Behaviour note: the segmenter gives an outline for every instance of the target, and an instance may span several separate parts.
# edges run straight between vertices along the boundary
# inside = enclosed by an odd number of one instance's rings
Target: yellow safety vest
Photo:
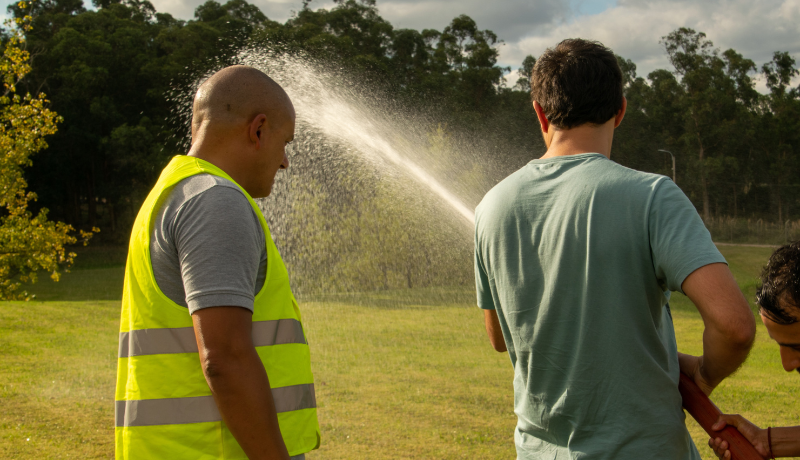
[[[175,156],[164,170],[140,210],[133,226],[126,267],[121,314],[116,395],[116,420],[115,439],[117,459],[161,459],[178,460],[247,459],[245,454],[222,420],[201,368],[191,316],[186,308],[178,305],[165,296],[156,284],[150,257],[150,243],[152,220],[162,199],[179,181],[197,174],[206,173],[232,180],[226,173],[208,162],[190,156]],[[319,448],[320,437],[309,351],[298,306],[290,288],[287,270],[272,239],[266,221],[252,198],[242,189],[258,217],[266,237],[267,268],[264,286],[255,297],[252,332],[254,344],[269,377],[281,432],[290,455],[298,455]]]

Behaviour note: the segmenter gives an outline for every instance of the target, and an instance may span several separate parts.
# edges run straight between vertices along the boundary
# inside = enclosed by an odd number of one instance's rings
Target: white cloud
[[[800,58],[800,3],[796,0],[762,0],[758,3],[747,0],[705,0],[701,2],[677,0],[619,0],[617,5],[598,14],[579,16],[570,21],[552,23],[501,49],[501,61],[506,65],[519,65],[526,54],[537,56],[564,38],[576,37],[599,40],[619,54],[636,63],[638,74],[644,76],[658,68],[670,68],[663,48],[659,43],[660,38],[679,27],[689,27],[706,33],[708,38],[721,50],[732,48],[759,65],[770,60],[774,51],[789,51],[795,58]],[[763,90],[763,82],[759,88]]]
[[[248,0],[248,2],[258,6],[267,17],[272,20],[283,22],[290,18],[293,11],[301,9],[302,5],[301,0]],[[177,18],[184,19],[190,19],[194,18],[194,10],[206,0],[151,0],[157,11],[169,13]],[[224,4],[227,0],[216,0],[220,3]],[[319,4],[320,7],[324,5]]]
[[[479,28],[493,30],[501,39],[514,41],[529,34],[532,28],[558,21],[562,21],[568,18],[571,10],[568,3],[557,0],[436,0],[430,1],[408,0],[379,0],[377,4],[381,15],[397,28],[411,28],[420,30],[426,28],[441,30],[445,27],[458,15],[465,14],[475,20]]]

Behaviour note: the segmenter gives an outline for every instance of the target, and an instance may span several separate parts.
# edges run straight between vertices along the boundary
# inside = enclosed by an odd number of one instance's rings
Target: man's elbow
[[[490,338],[490,341],[492,346],[496,351],[501,353],[507,351],[507,348],[505,342],[502,338],[500,339],[494,338]]]
[[[204,375],[209,382],[224,379],[238,374],[242,363],[246,358],[245,353],[238,352],[230,350],[206,350],[201,355],[201,367]]]
[[[723,332],[728,342],[729,346],[742,350],[750,350],[754,344],[756,333],[756,326],[754,317],[748,308],[746,313],[744,313],[732,324]]]
[[[746,319],[742,322],[741,326],[732,334],[732,340],[735,345],[747,350],[751,349],[754,343],[756,335],[756,327],[755,320],[752,314],[749,314]]]
[[[202,372],[208,381],[217,380],[224,377],[230,373],[229,365],[224,360],[213,355],[204,357],[201,361]]]

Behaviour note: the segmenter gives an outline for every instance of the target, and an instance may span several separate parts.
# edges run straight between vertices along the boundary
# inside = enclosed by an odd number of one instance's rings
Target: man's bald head
[[[250,66],[236,65],[221,69],[200,85],[193,101],[192,133],[194,137],[201,126],[225,128],[249,123],[257,114],[265,114],[270,128],[275,129],[287,121],[293,114],[293,107],[288,96],[281,86],[261,71]]]

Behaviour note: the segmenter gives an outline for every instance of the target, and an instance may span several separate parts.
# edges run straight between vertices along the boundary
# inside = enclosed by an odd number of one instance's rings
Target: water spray
[[[299,130],[314,129],[327,138],[336,141],[375,165],[386,163],[406,174],[443,201],[471,227],[474,223],[474,212],[458,197],[415,160],[426,147],[424,140],[427,126],[422,126],[385,107],[380,107],[378,102],[354,91],[354,84],[341,75],[326,69],[321,64],[301,55],[280,54],[259,50],[241,52],[238,57],[239,62],[262,70],[281,85],[289,95],[296,109]],[[403,133],[400,139],[396,133]]]

